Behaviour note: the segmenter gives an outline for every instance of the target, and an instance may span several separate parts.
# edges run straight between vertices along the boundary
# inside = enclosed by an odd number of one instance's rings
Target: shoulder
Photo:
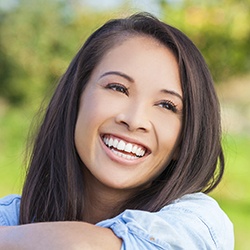
[[[118,216],[112,219],[99,223],[99,226],[110,227],[118,237],[123,238],[124,249],[130,249],[124,246],[131,244],[140,244],[144,245],[139,249],[213,249],[224,249],[231,250],[234,246],[233,226],[226,214],[222,210],[214,199],[202,193],[196,193],[183,196],[172,203],[164,207],[159,211],[154,213],[136,210],[126,210]]]
[[[21,197],[18,195],[9,195],[0,199],[0,226],[11,226],[18,225],[19,223],[19,217],[20,203]]]
[[[188,235],[196,234],[196,236],[199,236],[200,240],[203,241],[205,236],[212,241],[216,249],[233,249],[234,241],[233,225],[228,217],[215,200],[209,196],[202,193],[196,193],[192,194],[186,195],[169,205],[164,207],[160,212],[163,219],[164,218],[169,219],[169,214],[176,218],[175,223],[186,224],[188,229],[189,228],[194,230],[193,233],[187,232]]]
[[[209,196],[205,194],[201,193],[196,193],[192,194],[185,195],[179,199],[176,200],[170,204],[161,209],[159,213],[164,217],[169,213],[176,213],[185,215],[185,218],[188,214],[190,217],[195,216],[200,220],[209,226],[217,227],[219,221],[225,221],[228,225],[232,225],[229,219],[225,213],[220,207],[216,200]]]

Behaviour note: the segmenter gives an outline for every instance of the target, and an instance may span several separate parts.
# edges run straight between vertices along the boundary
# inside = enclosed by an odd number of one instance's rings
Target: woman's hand
[[[115,236],[111,229],[104,228],[82,222],[47,222],[43,223],[37,223],[18,226],[0,227],[0,249],[9,250],[37,250],[41,250],[46,249],[57,250],[78,250],[118,250],[121,248],[122,240]]]

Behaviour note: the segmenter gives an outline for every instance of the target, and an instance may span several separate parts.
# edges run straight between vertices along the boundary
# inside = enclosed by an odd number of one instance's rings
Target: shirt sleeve
[[[214,200],[206,195],[200,193],[198,194],[188,195],[165,207],[158,212],[152,213],[144,211],[132,210],[127,210],[116,217],[99,223],[97,225],[111,228],[117,237],[121,238],[123,242],[121,250],[156,250],[160,249],[171,250],[189,249],[196,250],[204,249],[217,250],[234,250],[234,240],[232,223]]]
[[[0,199],[0,226],[14,226],[19,224],[19,219],[20,201],[20,196],[16,195],[10,195]]]

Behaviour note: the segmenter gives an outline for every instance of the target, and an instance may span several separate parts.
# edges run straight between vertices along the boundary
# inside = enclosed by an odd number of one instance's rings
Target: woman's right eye
[[[115,90],[113,91],[117,91],[122,93],[128,96],[129,95],[128,88],[127,88],[124,86],[120,84],[116,83],[110,83],[112,84],[108,84],[105,88]]]

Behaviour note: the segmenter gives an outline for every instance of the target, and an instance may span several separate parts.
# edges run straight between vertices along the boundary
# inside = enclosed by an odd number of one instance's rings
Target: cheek
[[[104,98],[100,95],[84,95],[81,102],[77,120],[75,132],[75,139],[76,141],[81,139],[82,140],[91,142],[91,140],[95,138],[96,133],[101,126],[106,120],[112,116],[113,108],[108,108],[113,106],[106,103]]]
[[[156,127],[155,127],[159,144],[158,142],[159,147],[162,151],[163,152],[167,152],[169,153],[173,151],[176,147],[179,142],[179,138],[181,133],[181,129],[182,123],[180,119],[176,117],[169,117],[168,119],[164,119],[158,120]]]
[[[86,116],[86,119],[90,122],[95,120],[99,118],[99,120],[100,120],[108,116],[113,113],[112,111],[119,109],[119,102],[114,98],[110,98],[107,94],[106,92],[101,89],[96,89],[92,90],[92,89],[88,92],[84,93],[82,99],[80,112],[84,113],[84,119]]]
[[[78,117],[79,123],[80,123],[84,126],[89,126],[88,129],[91,129],[91,124],[96,123],[96,119],[97,120],[101,117],[104,110],[103,105],[101,105],[100,100],[97,99],[99,98],[91,98],[91,96],[87,97],[81,102]]]

